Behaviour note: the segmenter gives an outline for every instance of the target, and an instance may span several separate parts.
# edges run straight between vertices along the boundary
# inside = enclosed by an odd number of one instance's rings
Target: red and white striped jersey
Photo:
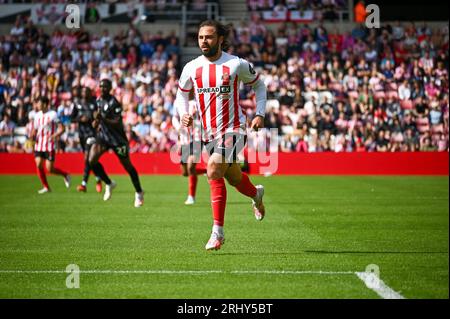
[[[35,151],[44,152],[50,152],[55,150],[55,141],[50,137],[57,131],[57,126],[59,122],[57,114],[54,110],[48,110],[45,114],[41,111],[37,112],[34,118],[34,122],[33,126],[36,131],[36,136]]]
[[[239,90],[240,82],[250,85],[255,84],[258,80],[258,76],[249,62],[236,56],[222,52],[221,56],[218,60],[211,62],[202,55],[186,64],[179,79],[179,90],[186,93],[193,88],[195,93],[196,106],[200,116],[202,125],[202,140],[206,142],[210,141],[228,132],[240,132],[245,135],[246,123],[246,117],[239,104]]]
[[[196,109],[196,102],[193,100],[189,100],[189,112],[193,117],[193,126],[186,128],[181,125],[181,120],[178,114],[172,117],[172,123],[174,127],[179,133],[179,138],[180,136],[179,143],[182,145],[188,145],[193,141],[197,142],[201,141],[201,134],[202,130],[200,117]]]

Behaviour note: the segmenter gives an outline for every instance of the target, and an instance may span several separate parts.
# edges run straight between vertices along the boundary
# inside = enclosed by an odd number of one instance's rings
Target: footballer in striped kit
[[[264,126],[264,121],[266,102],[266,89],[264,84],[249,62],[236,56],[223,52],[227,45],[228,27],[216,21],[208,20],[200,24],[198,35],[198,44],[202,54],[185,65],[179,80],[179,86],[175,103],[182,123],[185,127],[190,127],[193,122],[193,116],[189,112],[189,93],[193,88],[202,128],[202,141],[207,151],[210,155],[207,166],[207,172],[210,189],[214,223],[210,238],[205,247],[207,251],[220,249],[225,240],[223,228],[227,193],[224,178],[241,193],[252,199],[254,213],[257,220],[262,220],[266,214],[262,199],[265,190],[262,185],[254,186],[247,175],[243,173],[237,160],[237,155],[244,149],[246,141],[246,116],[239,104],[239,87],[241,82],[247,85],[251,85],[256,95],[256,113],[251,123],[251,128],[256,130]]]
[[[64,126],[60,123],[56,112],[50,108],[50,103],[48,98],[42,95],[37,102],[38,110],[34,118],[33,125],[33,129],[31,135],[35,142],[34,151],[37,173],[43,186],[43,188],[37,192],[40,194],[50,192],[50,187],[47,180],[44,168],[44,161],[47,172],[58,175],[65,177],[64,178],[65,187],[69,188],[71,178],[68,173],[54,166],[55,156],[55,140],[64,133]]]
[[[198,163],[200,163],[203,146],[201,140],[201,135],[202,129],[199,116],[196,110],[196,102],[192,99],[193,95],[193,90],[191,90],[188,111],[193,117],[193,126],[187,128],[182,126],[180,118],[178,115],[173,116],[172,121],[173,127],[179,131],[179,152],[182,175],[188,178],[188,196],[185,202],[185,205],[191,205],[195,204],[195,200],[197,188],[198,176],[206,173],[206,168],[202,167],[199,167]]]

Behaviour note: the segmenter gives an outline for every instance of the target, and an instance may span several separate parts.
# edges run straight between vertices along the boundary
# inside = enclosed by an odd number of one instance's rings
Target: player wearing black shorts
[[[101,178],[106,184],[104,198],[105,201],[110,199],[112,190],[116,186],[115,182],[111,181],[102,167],[96,166],[102,154],[109,149],[112,149],[118,157],[122,165],[130,176],[136,192],[134,206],[139,207],[143,205],[144,198],[137,171],[131,162],[129,156],[129,147],[122,120],[122,106],[113,95],[110,94],[113,85],[109,79],[103,79],[100,83],[101,95],[96,102],[96,110],[94,117],[93,126],[98,129],[95,142],[91,147],[89,155],[89,162],[95,174]]]
[[[73,100],[71,118],[72,122],[78,123],[78,129],[80,144],[84,154],[84,170],[82,182],[76,189],[80,192],[86,192],[86,187],[91,169],[89,162],[89,155],[90,147],[95,141],[96,132],[92,124],[94,118],[94,112],[96,109],[95,101],[92,97],[91,90],[87,87],[78,87],[74,87],[73,91]],[[97,180],[96,187],[97,192],[102,192],[102,186],[101,179],[96,175]],[[95,165],[101,165],[99,162]]]

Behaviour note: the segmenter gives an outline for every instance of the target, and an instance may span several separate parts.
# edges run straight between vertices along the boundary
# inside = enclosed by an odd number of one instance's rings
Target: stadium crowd
[[[389,26],[369,30],[359,25],[349,33],[340,34],[330,33],[321,23],[316,27],[297,24],[281,24],[274,33],[261,20],[258,14],[253,14],[252,19],[233,28],[228,52],[248,59],[261,74],[268,89],[266,124],[267,128],[277,128],[279,133],[279,150],[286,152],[357,151],[448,151],[448,27],[433,31],[425,25],[419,27],[413,24]],[[82,28],[75,31],[63,32],[57,28],[49,35],[26,19],[18,19],[8,35],[0,35],[0,152],[32,152],[32,142],[17,135],[29,133],[35,109],[34,100],[41,95],[48,95],[66,130],[59,142],[59,151],[70,152],[80,151],[76,125],[70,122],[72,93],[77,86],[87,86],[98,94],[99,79],[106,77],[112,79],[114,94],[123,105],[123,117],[132,152],[150,152],[167,151],[177,142],[178,132],[172,127],[172,118],[175,114],[173,103],[177,88],[177,80],[180,70],[180,48],[175,33],[169,34],[141,32],[134,26],[113,35],[106,30],[98,34],[91,34]],[[240,93],[241,104],[251,120],[254,110],[254,95],[248,88],[243,88]]]
[[[320,19],[333,21],[339,19],[339,11],[348,9],[348,2],[344,0],[277,0],[247,0],[247,5],[249,12],[274,11],[279,11],[294,10],[305,11],[309,10],[314,11],[314,15],[316,19]]]

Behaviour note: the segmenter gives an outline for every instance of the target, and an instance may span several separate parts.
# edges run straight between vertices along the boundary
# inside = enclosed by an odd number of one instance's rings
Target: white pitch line
[[[354,272],[348,271],[306,271],[284,270],[258,270],[254,271],[248,270],[250,271],[244,270],[245,271],[238,270],[236,271],[231,271],[228,273],[235,274],[287,274],[291,274],[295,275],[296,274],[300,275],[307,274],[328,275],[339,275],[346,274],[346,275],[350,274],[354,274]]]
[[[140,270],[99,270],[81,270],[77,271],[53,270],[0,270],[0,274],[56,274],[69,273],[92,274],[156,274],[179,275],[183,275],[187,274],[192,275],[225,274],[233,274],[237,275],[242,274],[262,274],[285,275],[356,275],[359,279],[363,281],[368,288],[374,291],[381,297],[385,299],[406,299],[401,294],[395,291],[385,284],[382,280],[375,276],[376,284],[374,284],[374,278],[372,273],[347,271],[324,271],[318,270],[314,271],[300,270],[233,270],[229,271],[219,270]]]
[[[381,297],[384,299],[407,299],[399,293],[395,291],[385,284],[380,278],[375,275],[371,273],[365,272],[355,272],[356,276],[363,281],[368,288],[374,291]]]
[[[220,273],[237,274],[263,274],[286,275],[302,275],[306,274],[325,275],[342,275],[355,274],[351,271],[307,271],[285,270],[234,270],[230,271],[216,270],[178,270],[180,271],[172,270],[88,270],[70,271],[68,272],[64,270],[0,270],[0,274],[4,273],[19,274],[48,274],[69,273],[92,274],[184,274],[203,275]]]

